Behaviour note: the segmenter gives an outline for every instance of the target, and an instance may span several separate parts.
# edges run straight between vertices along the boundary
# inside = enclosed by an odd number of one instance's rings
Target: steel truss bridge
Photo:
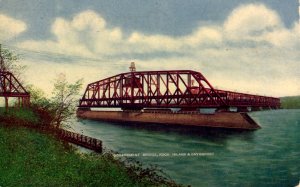
[[[21,106],[29,106],[30,104],[30,93],[26,91],[26,90],[18,80],[11,72],[7,70],[4,62],[5,58],[3,56],[2,50],[2,46],[0,43],[0,97],[4,97],[5,101],[5,107],[7,110],[8,106],[8,99],[11,97],[16,98],[18,99],[16,104],[20,107]]]
[[[276,109],[280,107],[280,102],[279,98],[270,97],[248,94],[229,91],[214,89],[207,79],[199,72],[188,70],[173,70],[169,71],[146,71],[122,73],[99,81],[88,84],[83,96],[79,103],[79,108],[102,107],[117,107],[125,109],[159,108],[180,108],[188,110],[192,110],[198,108],[223,108],[234,107],[241,108],[246,107],[271,108]]]
[[[11,72],[2,70],[0,68],[0,97],[4,97],[5,99],[5,106],[7,109],[8,105],[8,98],[12,97],[18,99],[16,104],[20,107],[21,106],[29,106],[30,104],[30,95],[22,85],[17,79]]]

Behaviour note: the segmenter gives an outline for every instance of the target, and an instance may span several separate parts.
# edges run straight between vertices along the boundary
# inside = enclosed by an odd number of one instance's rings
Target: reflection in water
[[[155,164],[162,168],[165,172],[178,182],[195,186],[295,186],[300,178],[300,141],[298,133],[300,130],[300,110],[281,110],[277,111],[268,111],[251,113],[251,115],[263,128],[255,131],[246,131],[222,129],[191,127],[187,127],[139,123],[118,123],[84,120],[80,120],[72,126],[76,131],[103,140],[104,146],[120,153],[154,153],[155,156],[141,156],[133,158],[141,161],[146,164]],[[188,156],[187,153],[213,153],[205,156]],[[157,156],[160,153],[165,153],[169,156]]]

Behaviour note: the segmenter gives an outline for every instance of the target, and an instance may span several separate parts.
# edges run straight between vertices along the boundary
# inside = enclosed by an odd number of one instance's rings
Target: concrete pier
[[[153,123],[162,124],[169,125],[167,124],[180,125],[192,126],[207,127],[228,128],[239,129],[247,129],[251,130],[261,128],[247,113],[231,112],[219,112],[212,114],[204,114],[197,112],[165,112],[161,111],[157,112],[127,111],[95,111],[83,110],[77,109],[77,116],[81,118],[87,119],[98,120],[113,121],[134,122]]]

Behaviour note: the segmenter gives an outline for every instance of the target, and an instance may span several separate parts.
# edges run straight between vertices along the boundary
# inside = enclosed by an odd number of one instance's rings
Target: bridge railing
[[[216,90],[223,98],[229,106],[234,106],[238,107],[240,106],[259,107],[265,107],[280,108],[280,99],[278,98],[264,96],[249,94],[242,93],[229,91],[221,90]]]

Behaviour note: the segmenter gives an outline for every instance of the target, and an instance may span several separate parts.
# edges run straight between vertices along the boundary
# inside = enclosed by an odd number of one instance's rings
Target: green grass
[[[22,109],[10,108],[7,112],[4,108],[0,108],[0,187],[3,186],[122,186],[126,187],[137,186],[178,186],[173,182],[157,174],[158,170],[149,168],[143,169],[143,167],[134,163],[128,163],[119,161],[113,158],[111,154],[84,154],[80,153],[73,147],[57,139],[49,133],[39,131],[40,117],[30,109]]]
[[[281,104],[282,108],[287,109],[300,109],[300,96],[291,96],[289,97],[284,97],[280,98],[281,102]]]
[[[7,123],[21,123],[27,125],[36,125],[38,124],[40,120],[38,116],[29,108],[9,108],[7,111],[5,108],[1,107],[0,110],[0,117],[1,121],[3,121]]]
[[[105,155],[89,155],[76,153],[75,149],[67,146],[53,137],[49,135],[42,134],[32,130],[27,129],[23,127],[0,127],[0,186],[129,186],[151,186],[151,183],[147,182],[138,182],[131,178],[129,176],[124,167]]]

